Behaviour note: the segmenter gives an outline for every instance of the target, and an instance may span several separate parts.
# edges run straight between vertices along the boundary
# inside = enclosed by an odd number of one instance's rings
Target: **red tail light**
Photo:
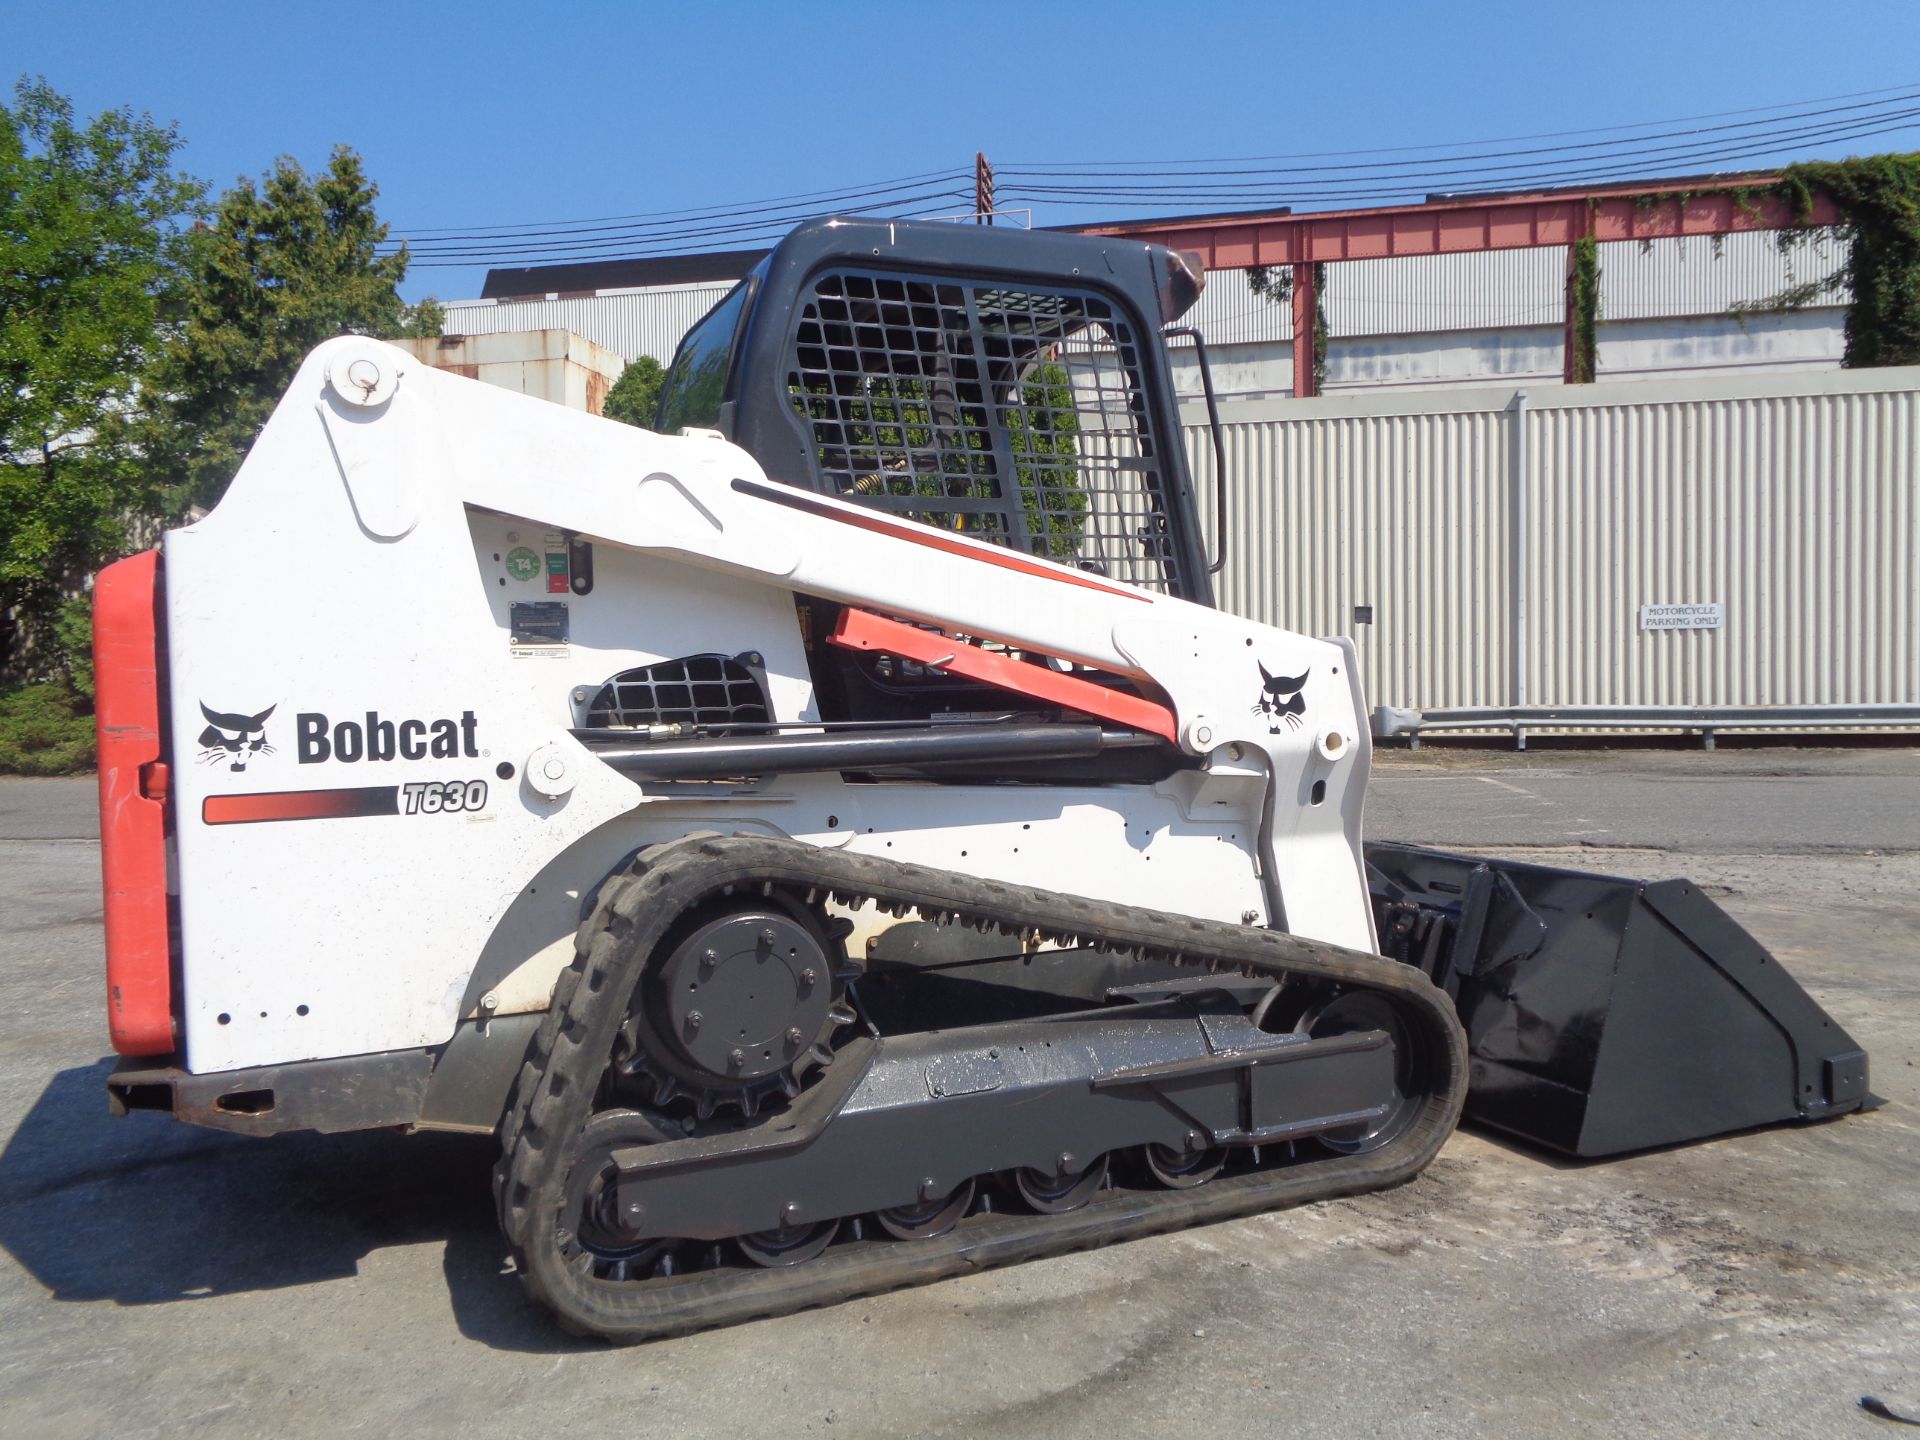
[[[115,563],[99,573],[94,590],[94,645],[102,858],[110,1034],[115,1051],[142,1057],[170,1052],[176,1047],[171,1005],[171,973],[165,854],[165,802],[167,775],[161,747],[157,613],[158,551],[151,551]]]

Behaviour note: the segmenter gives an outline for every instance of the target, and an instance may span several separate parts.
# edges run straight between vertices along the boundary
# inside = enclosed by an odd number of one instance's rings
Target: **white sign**
[[[1639,607],[1639,627],[1641,631],[1702,630],[1718,630],[1724,624],[1724,609],[1720,602],[1699,604],[1644,604]]]

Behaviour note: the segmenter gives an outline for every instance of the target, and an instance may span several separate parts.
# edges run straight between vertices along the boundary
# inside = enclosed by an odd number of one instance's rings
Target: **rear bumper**
[[[121,1117],[137,1110],[165,1113],[188,1123],[242,1134],[265,1135],[301,1130],[328,1133],[398,1127],[489,1133],[497,1126],[542,1013],[530,1012],[484,1022],[464,1022],[445,1045],[196,1074],[179,1067],[176,1056],[125,1060],[107,1079],[110,1112]]]
[[[194,1075],[166,1061],[130,1060],[119,1065],[107,1081],[110,1111],[119,1116],[137,1110],[161,1111],[193,1124],[244,1134],[263,1135],[299,1130],[327,1133],[412,1124],[419,1120],[434,1065],[433,1051],[410,1050]]]

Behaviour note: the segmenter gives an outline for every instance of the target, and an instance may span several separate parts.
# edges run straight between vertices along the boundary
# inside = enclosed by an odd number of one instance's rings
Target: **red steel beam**
[[[1297,398],[1311,398],[1318,394],[1315,361],[1315,334],[1318,309],[1317,271],[1311,263],[1296,263],[1291,269],[1293,394]]]
[[[1602,242],[1721,234],[1841,223],[1838,210],[1826,196],[1816,195],[1811,214],[1802,220],[1780,197],[1755,193],[1777,184],[1778,175],[1759,174],[1698,180],[1650,181],[1627,185],[1285,216],[1212,216],[1187,219],[1129,221],[1081,227],[1081,234],[1124,236],[1199,254],[1208,270],[1568,245],[1588,228]]]
[[[1082,227],[1081,233],[1127,237],[1198,254],[1207,270],[1283,265],[1292,267],[1294,395],[1303,399],[1317,394],[1313,373],[1314,270],[1315,263],[1556,246],[1568,247],[1562,380],[1574,382],[1573,240],[1588,234],[1600,241],[1646,240],[1838,224],[1842,217],[1828,196],[1817,194],[1805,218],[1770,190],[1780,181],[1777,174],[1755,173],[1702,179],[1677,179],[1289,216],[1225,215],[1120,222]]]

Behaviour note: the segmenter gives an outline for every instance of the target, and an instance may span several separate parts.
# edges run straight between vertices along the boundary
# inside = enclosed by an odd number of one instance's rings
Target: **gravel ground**
[[[1423,1178],[1402,1188],[986,1274],[830,1309],[623,1351],[566,1339],[525,1302],[503,1264],[486,1192],[490,1142],[382,1134],[245,1141],[146,1117],[107,1118],[97,865],[90,782],[0,782],[0,1338],[0,1434],[42,1437],[587,1433],[1098,1436],[1206,1432],[1359,1436],[1899,1434],[1856,1408],[1863,1393],[1920,1411],[1920,966],[1920,754],[1905,750],[1509,753],[1431,750],[1382,757],[1370,826],[1380,835],[1468,847],[1503,842],[1531,859],[1647,875],[1691,874],[1764,941],[1872,1054],[1882,1111],[1828,1125],[1776,1129],[1599,1164],[1567,1164],[1475,1134],[1457,1134]]]

